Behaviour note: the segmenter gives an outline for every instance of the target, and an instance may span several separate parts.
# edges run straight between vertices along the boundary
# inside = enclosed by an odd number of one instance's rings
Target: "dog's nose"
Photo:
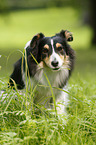
[[[51,64],[53,67],[57,67],[58,65],[58,61],[52,61]]]

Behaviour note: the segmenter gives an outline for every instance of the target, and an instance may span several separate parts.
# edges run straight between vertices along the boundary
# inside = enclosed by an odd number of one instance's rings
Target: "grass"
[[[0,88],[5,89],[5,92],[1,95],[0,100],[0,145],[11,145],[15,144],[22,145],[47,145],[51,144],[56,145],[95,145],[96,143],[96,81],[96,51],[92,49],[87,49],[90,45],[91,35],[91,31],[88,27],[82,26],[81,28],[81,23],[78,17],[78,11],[71,8],[61,9],[57,9],[52,9],[40,10],[34,11],[30,11],[12,12],[9,16],[4,18],[0,18],[0,55],[3,55],[0,59],[0,64],[2,67],[0,70]],[[70,100],[69,105],[67,109],[68,113],[68,119],[66,125],[64,122],[65,117],[63,115],[62,119],[58,119],[55,115],[50,115],[50,110],[46,110],[41,106],[35,106],[33,103],[32,90],[30,94],[27,90],[22,93],[17,90],[15,91],[7,88],[8,77],[12,69],[12,64],[21,56],[23,48],[26,42],[30,40],[33,35],[41,31],[47,35],[52,35],[62,29],[71,29],[74,33],[74,37],[75,41],[72,43],[72,47],[76,49],[76,60],[75,69],[72,76],[69,81],[69,86],[68,86],[70,94],[68,99]],[[40,109],[42,113],[35,114],[36,107]],[[80,51],[79,48],[84,48]],[[7,24],[4,23],[7,22]]]
[[[64,117],[61,118],[63,119],[59,119],[55,116],[50,114],[50,110],[46,111],[43,107],[37,106],[32,105],[32,95],[26,91],[26,92],[21,94],[19,91],[14,91],[6,88],[4,82],[2,85],[6,90],[3,94],[0,99],[1,100],[1,104],[0,121],[1,119],[0,135],[1,141],[0,139],[0,144],[15,144],[25,144],[23,145],[30,144],[34,144],[32,145],[40,144],[47,145],[51,144],[58,145],[68,145],[66,144],[73,145],[88,145],[95,145],[96,143],[96,94],[96,81],[95,77],[96,71],[95,64],[91,62],[96,61],[95,55],[95,51],[88,51],[86,58],[84,57],[87,54],[82,51],[77,53],[78,58],[80,57],[81,59],[77,59],[75,69],[73,74],[69,82],[69,91],[70,93],[69,98],[70,102],[68,108],[67,107],[68,115],[68,119],[66,125],[63,121]],[[82,61],[86,67],[88,65],[86,69],[83,68],[82,72],[79,68],[78,70],[78,65],[82,67]],[[34,110],[38,107],[41,111],[41,113],[36,114]],[[87,63],[89,59],[90,54],[93,55],[90,57],[90,61],[89,65]],[[89,71],[89,74],[86,74],[87,71]],[[32,109],[32,106],[34,106],[34,109]]]

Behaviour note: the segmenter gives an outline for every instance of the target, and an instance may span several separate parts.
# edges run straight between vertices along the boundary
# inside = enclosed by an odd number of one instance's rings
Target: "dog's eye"
[[[59,51],[61,51],[63,48],[61,46],[56,49]]]
[[[48,49],[43,49],[43,53],[48,53]]]

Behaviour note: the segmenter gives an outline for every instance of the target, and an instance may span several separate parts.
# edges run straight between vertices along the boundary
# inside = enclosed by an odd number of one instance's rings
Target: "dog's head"
[[[67,41],[73,41],[73,38],[72,33],[66,30],[62,30],[62,31],[54,36],[50,37],[46,37],[43,35],[45,34],[39,33],[33,37],[31,43],[30,42],[30,47],[34,48],[32,49],[37,49],[38,51],[37,56],[38,54],[37,59],[37,61],[40,63],[41,62],[45,63],[43,64],[45,65],[53,70],[59,70],[64,67],[65,64],[70,63],[69,60],[72,56],[74,54],[72,54],[73,52],[69,45],[68,45]]]

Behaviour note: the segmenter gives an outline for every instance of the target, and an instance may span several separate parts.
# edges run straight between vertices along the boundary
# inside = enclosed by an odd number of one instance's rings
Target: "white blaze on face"
[[[63,65],[63,61],[65,61],[61,59],[59,55],[55,52],[53,39],[51,39],[52,52],[51,56],[50,57],[50,64],[51,68],[54,68],[51,64],[52,61],[54,61],[58,62],[58,64],[57,68],[59,68]]]

